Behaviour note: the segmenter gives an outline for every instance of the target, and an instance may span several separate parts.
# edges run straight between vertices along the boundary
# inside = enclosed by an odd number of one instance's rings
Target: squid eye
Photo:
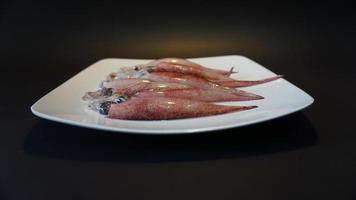
[[[115,100],[114,102],[117,103],[121,103],[127,101],[127,97],[123,96],[118,96]]]
[[[105,102],[101,103],[98,110],[100,114],[105,115],[107,115],[109,111],[110,107],[112,103],[113,102]]]

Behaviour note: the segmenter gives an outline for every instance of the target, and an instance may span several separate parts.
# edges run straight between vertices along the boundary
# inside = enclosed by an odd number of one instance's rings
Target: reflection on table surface
[[[23,148],[27,154],[34,156],[59,159],[118,162],[182,162],[227,159],[232,159],[250,156],[259,156],[302,148],[306,148],[314,144],[317,138],[317,134],[309,121],[302,112],[301,112],[282,118],[259,124],[246,127],[210,132],[187,135],[142,135],[101,131],[71,126],[52,122],[44,120],[40,120],[29,133],[24,143]]]

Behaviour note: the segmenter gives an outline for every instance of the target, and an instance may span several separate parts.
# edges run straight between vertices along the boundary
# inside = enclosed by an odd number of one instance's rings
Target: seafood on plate
[[[161,61],[158,60],[150,62],[150,63],[127,68],[127,67],[120,68],[118,72],[113,72],[108,76],[108,80],[124,78],[142,78],[155,81],[160,80],[171,82],[184,82],[184,84],[192,84],[209,87],[217,87],[215,86],[234,88],[251,86],[265,83],[273,81],[278,79],[282,77],[282,75],[278,75],[258,80],[237,80],[228,76],[233,72],[230,70],[228,71],[211,69],[206,67],[193,65],[184,65],[180,64]]]
[[[146,97],[142,97],[140,98],[133,98],[129,101],[118,104],[112,104],[109,111],[108,116],[110,118],[120,119],[137,120],[161,120],[176,119],[198,117],[215,115],[252,109],[257,106],[231,106],[219,105],[203,102],[179,98],[174,98],[160,97],[156,98]]]
[[[234,71],[234,67],[232,67],[228,70],[223,70],[208,68],[198,64],[190,61],[186,59],[178,58],[165,58],[161,59],[155,60],[143,65],[139,65],[136,67],[145,67],[154,66],[162,62],[167,63],[179,65],[196,68],[204,69],[210,71],[220,74],[224,75],[229,76],[234,73],[237,73]]]
[[[119,94],[123,96],[131,96],[137,93],[137,92],[148,91],[164,91],[178,89],[186,89],[191,88],[191,86],[183,84],[166,82],[153,82],[148,80],[131,78],[133,79],[126,79],[116,80],[109,82],[104,82],[103,85],[106,88],[110,88],[112,89],[114,93]]]
[[[185,59],[177,58],[163,58],[144,64],[128,67],[120,67],[117,72],[113,72],[108,75],[106,79],[101,82],[97,91],[92,92],[88,92],[81,98],[88,103],[88,107],[110,118],[132,120],[165,120],[208,116],[247,110],[256,108],[258,106],[232,106],[215,104],[215,102],[260,100],[264,97],[236,88],[251,86],[269,82],[280,78],[282,76],[276,76],[254,81],[241,80],[237,80],[230,77],[231,73],[236,73],[233,67],[223,70],[212,69]]]
[[[190,88],[188,89],[176,89],[161,91],[142,91],[135,94],[135,97],[162,97],[177,98],[193,100],[205,102],[213,102],[236,101],[243,101],[256,100],[263,99],[263,97],[261,96],[246,92],[242,92],[239,94],[230,92],[226,92],[219,90],[210,90],[198,88]]]
[[[172,82],[154,82],[149,80],[141,79],[134,79],[136,78],[129,79],[125,78],[103,83],[104,88],[112,89],[114,93],[123,96],[131,96],[135,95],[144,96],[164,96],[169,97],[184,98],[209,102],[231,101],[235,101],[254,100],[263,99],[263,97],[258,95],[240,90],[234,89],[230,89],[214,87],[210,88],[196,86],[187,84]]]

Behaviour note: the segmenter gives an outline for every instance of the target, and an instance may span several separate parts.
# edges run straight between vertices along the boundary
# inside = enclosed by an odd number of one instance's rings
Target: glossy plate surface
[[[158,121],[136,121],[108,119],[87,108],[85,103],[80,99],[86,91],[93,91],[97,89],[99,83],[106,78],[109,73],[115,71],[120,67],[129,66],[146,63],[151,60],[135,59],[104,59],[95,63],[79,73],[40,99],[31,107],[32,112],[36,115],[42,118],[72,125],[103,130],[134,133],[157,134],[182,134],[216,130],[255,124],[257,123],[287,115],[305,108],[313,103],[314,99],[305,92],[284,79],[280,79],[275,81],[250,87],[242,88],[246,91],[254,93],[265,97],[265,99],[252,101],[222,103],[228,105],[257,105],[258,108],[245,111],[214,116],[186,119]],[[228,69],[233,66],[240,72],[231,76],[236,79],[255,80],[277,75],[253,61],[243,56],[219,56],[217,57],[194,58],[190,60],[211,68],[222,69]]]

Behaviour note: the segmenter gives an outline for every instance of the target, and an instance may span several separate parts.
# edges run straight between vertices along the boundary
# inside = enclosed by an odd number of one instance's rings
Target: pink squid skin
[[[161,91],[154,92],[152,91],[147,91],[139,92],[135,94],[135,97],[141,98],[154,97],[180,98],[193,100],[205,102],[213,102],[234,101],[241,101],[256,100],[263,99],[263,97],[258,95],[254,96],[244,95],[239,95],[232,93],[222,91],[218,90],[210,90],[198,88],[190,88],[188,89],[180,89]]]
[[[128,101],[118,104],[112,104],[109,110],[108,117],[116,119],[137,120],[163,120],[176,119],[197,117],[208,116],[227,113],[235,112],[252,109],[258,106],[231,106],[217,105],[205,102],[195,101],[183,99],[160,97],[155,98],[133,98]]]
[[[213,82],[219,85],[226,87],[236,88],[241,87],[246,87],[261,84],[273,81],[283,77],[283,75],[277,75],[275,76],[263,79],[253,81],[247,80],[233,80],[229,81],[221,80],[213,80]]]
[[[228,71],[224,70],[214,69],[208,68],[193,62],[186,59],[178,58],[163,58],[161,59],[160,59],[152,61],[145,65],[146,66],[154,66],[161,62],[163,62],[175,64],[182,65],[190,67],[194,67],[204,69],[210,70],[222,75],[229,76],[233,73],[237,73],[233,71],[233,67]]]
[[[183,74],[196,76],[207,80],[210,82],[217,84],[221,86],[236,88],[237,87],[244,87],[266,83],[280,78],[283,76],[279,75],[260,80],[253,81],[241,80],[236,80],[220,74],[204,69],[175,64],[169,63],[161,62],[156,65],[151,67],[150,66],[150,71],[153,72],[170,72],[179,73]]]
[[[209,81],[203,78],[196,76],[187,74],[183,74],[171,72],[151,72],[145,77],[149,80],[154,81],[168,82],[177,83],[181,83],[196,87],[210,89],[220,89],[228,91],[235,92],[236,90],[232,88],[234,88],[251,86],[269,82],[275,80],[276,80],[282,77],[282,75],[280,75],[268,78],[255,81],[240,80],[222,81],[214,80],[214,82]]]
[[[173,72],[152,72],[145,76],[146,79],[153,81],[161,82],[165,82],[180,83],[189,85],[195,87],[203,88],[208,89],[215,89],[217,88],[225,90],[229,90],[233,91],[235,89],[224,87],[222,87],[201,77],[188,74],[177,73]]]
[[[116,80],[109,82],[104,83],[104,87],[114,89],[114,93],[121,95],[127,96],[131,96],[137,93],[137,92],[146,91],[162,91],[174,89],[184,89],[191,88],[190,86],[182,84],[176,83],[168,83],[156,82],[152,82],[148,80],[140,79],[135,79],[131,78],[133,79],[122,79]]]
[[[180,79],[171,79],[171,77],[160,74],[156,74],[152,73],[154,74],[149,74],[148,79],[138,79],[134,78],[124,79],[119,79],[103,83],[104,87],[109,88],[113,88],[115,93],[121,95],[127,96],[131,96],[139,92],[150,91],[156,92],[163,91],[182,89],[193,89],[187,91],[204,93],[204,98],[208,98],[207,95],[209,94],[213,96],[210,98],[218,98],[212,95],[221,96],[221,98],[233,100],[232,99],[239,100],[237,99],[252,100],[263,99],[263,97],[255,94],[236,89],[218,86],[212,83],[206,81],[197,77],[193,77],[187,81],[183,81]],[[180,91],[186,95],[184,96],[189,96],[185,91]],[[195,96],[192,92],[191,96]],[[199,81],[195,81],[196,78]]]
[[[172,72],[193,75],[204,78],[208,80],[224,80],[229,81],[234,80],[224,75],[217,73],[211,69],[206,68],[202,68],[194,66],[188,66],[171,63],[165,62],[158,62],[157,64],[148,66],[150,72]]]

